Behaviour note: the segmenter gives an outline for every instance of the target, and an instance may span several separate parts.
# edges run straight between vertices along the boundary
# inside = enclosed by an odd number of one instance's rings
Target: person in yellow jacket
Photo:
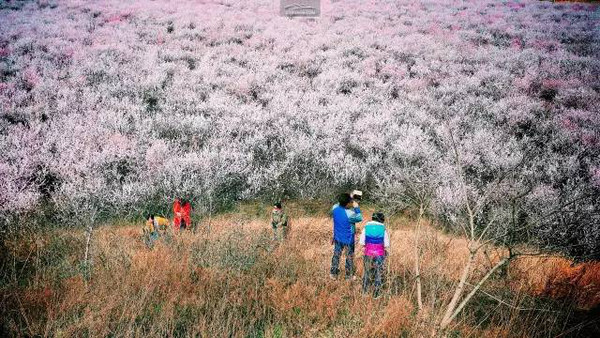
[[[165,233],[166,229],[168,229],[169,221],[167,218],[162,217],[151,214],[149,215],[145,224],[143,228],[144,240],[149,247],[153,246],[154,241],[156,241],[161,233]]]

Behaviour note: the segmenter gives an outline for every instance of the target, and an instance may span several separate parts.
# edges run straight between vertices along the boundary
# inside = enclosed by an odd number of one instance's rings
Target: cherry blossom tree
[[[6,226],[14,225],[14,215],[34,214],[43,207],[65,215],[81,207],[67,195],[78,193],[77,201],[95,201],[113,217],[138,217],[149,211],[168,212],[173,197],[185,195],[196,202],[198,212],[209,213],[240,199],[288,197],[306,198],[324,197],[345,186],[360,186],[387,201],[407,204],[418,195],[426,214],[450,221],[464,204],[451,197],[460,191],[444,124],[453,129],[462,158],[468,196],[499,179],[496,193],[483,199],[494,205],[482,209],[481,222],[497,219],[486,235],[502,238],[507,246],[526,241],[584,259],[598,257],[599,141],[599,54],[597,5],[515,1],[499,3],[495,1],[324,1],[321,17],[292,19],[279,16],[271,1],[233,2],[228,1],[172,2],[168,10],[161,1],[89,2],[71,0],[63,2],[0,4],[0,183],[0,213]]]

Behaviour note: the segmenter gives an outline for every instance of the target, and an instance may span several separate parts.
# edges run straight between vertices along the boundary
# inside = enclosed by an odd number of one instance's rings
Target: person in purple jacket
[[[342,193],[338,199],[338,203],[331,211],[333,222],[333,239],[334,249],[330,272],[330,277],[335,280],[339,274],[339,262],[342,252],[346,250],[345,275],[346,279],[353,278],[354,272],[353,264],[355,241],[354,224],[362,221],[362,214],[357,202],[347,193]]]

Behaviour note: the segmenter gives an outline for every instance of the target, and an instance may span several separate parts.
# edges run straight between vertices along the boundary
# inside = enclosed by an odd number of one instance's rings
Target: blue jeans
[[[382,284],[383,268],[385,256],[363,256],[364,268],[362,290],[364,293],[368,292],[369,287],[372,283],[374,287],[374,294],[376,298],[380,293]]]
[[[355,249],[354,241],[348,244],[343,243],[334,240],[334,251],[332,259],[330,274],[337,276],[340,272],[339,267],[339,262],[343,251],[346,250],[345,274],[347,278],[351,277],[354,272],[353,257],[354,259],[354,247]]]

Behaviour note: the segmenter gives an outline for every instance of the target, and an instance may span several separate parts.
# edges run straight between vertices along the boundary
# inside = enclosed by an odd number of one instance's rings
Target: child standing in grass
[[[282,208],[281,202],[275,202],[271,215],[271,222],[273,230],[273,240],[278,240],[278,229],[280,229],[280,238],[283,239],[285,238],[287,234],[288,216]]]
[[[368,292],[370,285],[374,284],[374,296],[378,297],[381,290],[384,260],[387,254],[386,250],[389,246],[389,236],[384,224],[385,218],[383,212],[375,212],[372,216],[372,220],[366,224],[360,236],[359,243],[364,246],[364,257],[363,255],[364,268],[362,290],[364,293]]]

